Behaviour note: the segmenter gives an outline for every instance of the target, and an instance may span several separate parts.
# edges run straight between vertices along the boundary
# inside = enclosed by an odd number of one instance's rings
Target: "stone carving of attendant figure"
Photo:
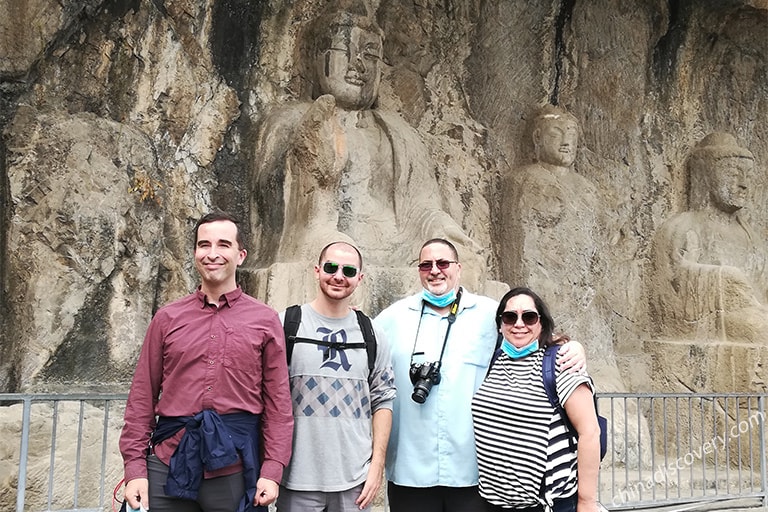
[[[509,282],[521,282],[555,299],[554,309],[564,312],[558,324],[592,349],[602,339],[609,347],[611,335],[594,302],[599,285],[594,277],[599,274],[601,252],[605,246],[604,223],[598,217],[603,208],[594,185],[574,169],[580,130],[576,118],[562,108],[548,105],[539,110],[533,120],[532,135],[535,153],[535,162],[511,172],[504,180],[502,199],[505,232],[503,236],[501,258],[505,279]]]
[[[689,211],[675,215],[663,224],[655,240],[654,253],[655,270],[650,305],[653,322],[661,328],[660,338],[693,340],[766,342],[768,330],[768,280],[766,274],[766,244],[749,225],[744,214],[749,204],[749,184],[755,182],[755,161],[750,151],[739,146],[731,134],[715,132],[705,137],[692,151],[687,162],[689,181]]]
[[[256,167],[251,176],[251,220],[260,263],[307,261],[329,240],[353,241],[366,255],[366,266],[408,266],[424,240],[440,235],[456,244],[464,262],[477,256],[479,248],[443,209],[433,163],[417,132],[398,115],[380,111],[377,107],[382,61],[382,31],[366,10],[350,8],[345,11],[328,12],[316,20],[304,33],[300,58],[309,60],[304,75],[312,81],[307,100],[275,107],[265,115],[255,146]],[[475,271],[482,271],[480,264],[468,264]]]

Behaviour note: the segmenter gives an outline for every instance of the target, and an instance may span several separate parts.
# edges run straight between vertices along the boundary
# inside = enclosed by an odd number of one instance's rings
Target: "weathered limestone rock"
[[[764,389],[768,383],[768,371],[765,364],[768,357],[768,345],[745,342],[692,342],[677,340],[654,340],[645,342],[644,349],[652,356],[654,389],[675,392],[723,392],[723,390],[744,391],[756,389]]]
[[[0,26],[0,45],[4,50],[0,55],[0,69],[8,73],[20,73],[26,71],[35,58],[42,50],[47,40],[51,38],[58,27],[58,23],[61,12],[61,3],[44,0],[33,2],[4,2],[0,7],[0,19],[6,20]]]
[[[90,385],[113,381],[115,369],[128,375],[138,353],[136,344],[124,341],[141,339],[151,316],[160,259],[160,241],[156,236],[162,226],[156,159],[145,134],[91,114],[69,114],[65,112],[40,112],[28,106],[19,110],[10,129],[8,157],[11,199],[14,213],[9,237],[8,265],[17,277],[10,284],[10,314],[15,322],[15,341],[3,351],[3,387],[13,383],[27,390],[39,382]]]
[[[4,5],[0,22],[0,119],[5,136],[0,144],[0,278],[2,282],[2,384],[7,391],[41,383],[64,367],[88,381],[130,369],[113,361],[91,369],[92,354],[136,353],[147,317],[156,306],[187,293],[194,284],[188,235],[192,222],[204,211],[221,206],[253,221],[249,265],[262,270],[279,264],[311,266],[312,261],[279,261],[286,203],[274,181],[263,193],[273,198],[251,211],[250,177],[259,164],[270,165],[268,153],[253,146],[271,113],[312,102],[309,66],[299,35],[308,21],[338,5],[334,2],[210,0],[151,2],[34,2]],[[600,389],[648,389],[652,364],[644,342],[657,336],[650,300],[654,295],[652,242],[659,227],[675,213],[684,211],[689,184],[684,164],[690,147],[711,131],[731,132],[755,156],[754,209],[743,214],[760,240],[767,239],[765,163],[768,159],[768,104],[768,5],[765,1],[715,2],[423,2],[380,0],[369,5],[384,33],[377,98],[368,110],[397,121],[377,124],[390,148],[400,145],[430,164],[424,177],[429,193],[404,195],[444,213],[475,246],[481,280],[518,279],[500,271],[516,261],[517,241],[499,230],[510,223],[500,209],[509,199],[500,178],[532,162],[534,150],[527,136],[535,108],[551,102],[568,110],[579,120],[582,137],[573,170],[592,186],[598,199],[597,213],[611,219],[599,229],[595,269],[584,270],[591,260],[558,261],[579,280],[564,307],[552,307],[566,315],[588,302],[601,320],[594,328],[559,319],[560,325],[585,341],[593,361],[615,357],[622,378],[599,377]],[[347,236],[369,238],[372,267],[360,300],[372,312],[406,292],[405,277],[415,253],[404,246],[420,238],[390,245],[384,220],[393,218],[394,189],[376,184],[368,195],[383,203],[381,217],[373,202],[358,204],[378,231],[358,227]],[[146,148],[152,155],[146,175],[162,184],[160,206],[138,201],[130,170],[118,163],[89,167],[74,132],[64,143],[28,152],[24,137],[41,131],[42,119],[61,127],[91,125],[94,141],[111,140]],[[32,177],[48,176],[63,188],[40,194],[35,200],[51,206],[33,208],[17,187]],[[581,244],[578,230],[554,241],[546,261]],[[345,136],[346,149],[358,161],[383,149]],[[300,289],[302,283],[274,276],[292,276],[287,266],[265,280],[271,288]],[[146,246],[126,248],[103,233],[147,230],[128,239]],[[102,147],[91,154],[109,161],[123,149]],[[150,261],[136,278],[132,273],[143,250]],[[304,137],[303,156],[324,148]],[[73,258],[99,248],[99,262]],[[116,206],[111,217],[96,207],[107,202]],[[79,183],[83,193],[58,197]],[[334,125],[330,118],[323,120],[326,140]],[[121,162],[147,159],[138,150]],[[41,299],[31,291],[36,287],[50,291]],[[351,219],[352,209],[340,211],[338,219]],[[277,164],[276,179],[284,180],[286,171]]]
[[[0,389],[9,390],[100,388],[111,385],[123,391],[131,375],[143,334],[155,307],[187,292],[194,286],[188,230],[201,211],[210,209],[213,172],[209,169],[223,141],[224,134],[238,114],[238,98],[214,71],[209,52],[196,40],[198,27],[180,22],[195,11],[190,5],[171,4],[166,11],[115,5],[104,11],[96,2],[65,6],[64,13],[41,7],[37,14],[51,12],[51,18],[40,24],[58,23],[60,30],[80,37],[55,39],[56,51],[27,55],[27,72],[34,68],[34,82],[7,118],[2,173],[8,184],[3,196],[8,221],[4,223],[2,274],[5,279],[6,328],[0,350]]]

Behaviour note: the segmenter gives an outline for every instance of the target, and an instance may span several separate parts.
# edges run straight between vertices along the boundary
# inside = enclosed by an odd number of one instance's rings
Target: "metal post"
[[[759,423],[760,431],[759,440],[761,457],[760,458],[761,488],[762,498],[762,502],[764,509],[768,504],[768,487],[766,471],[766,450],[765,427],[764,421],[765,417],[765,394],[758,397],[758,407],[760,411],[758,425]]]
[[[31,418],[31,397],[23,398],[22,430],[19,463],[19,470],[17,492],[17,503],[16,508],[17,512],[24,512],[27,467],[29,447],[29,441]]]

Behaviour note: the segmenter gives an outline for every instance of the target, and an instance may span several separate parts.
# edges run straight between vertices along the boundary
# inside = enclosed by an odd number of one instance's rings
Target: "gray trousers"
[[[165,495],[164,488],[169,470],[168,466],[161,461],[154,455],[148,455],[147,463],[149,486],[149,499],[151,512],[232,512],[236,510],[245,492],[245,486],[242,472],[231,475],[202,480],[197,500],[187,500]]]
[[[363,509],[359,509],[355,503],[363,489],[364,483],[346,491],[332,492],[308,491],[293,491],[281,486],[277,502],[277,512],[348,512],[371,511],[370,505]]]

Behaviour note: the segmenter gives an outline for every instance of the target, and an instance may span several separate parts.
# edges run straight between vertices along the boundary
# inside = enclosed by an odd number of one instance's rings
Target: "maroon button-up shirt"
[[[126,481],[147,477],[146,460],[149,441],[159,416],[191,416],[207,408],[222,414],[246,412],[261,415],[261,476],[280,483],[283,470],[290,460],[293,422],[283,329],[276,311],[238,289],[222,296],[219,306],[207,304],[204,294],[199,290],[158,310],[148,328],[138,361],[126,406],[124,425],[120,440],[120,448],[124,461]],[[158,457],[168,464],[184,430],[154,448]]]

